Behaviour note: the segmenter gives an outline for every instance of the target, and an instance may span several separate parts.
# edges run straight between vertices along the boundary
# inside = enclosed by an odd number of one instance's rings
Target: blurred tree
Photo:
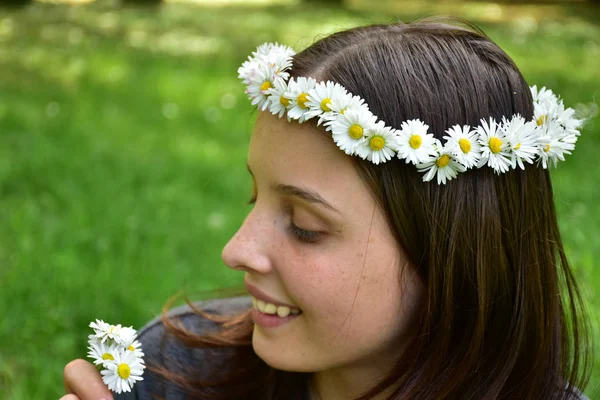
[[[33,0],[0,0],[0,7],[4,6],[11,7],[19,7],[27,5],[33,2]]]
[[[318,4],[318,3],[331,4],[343,5],[344,1],[345,0],[302,0],[307,3],[311,3]]]
[[[162,0],[121,0],[122,4],[127,5],[139,5],[143,6],[148,5],[156,5],[160,4],[164,1]]]

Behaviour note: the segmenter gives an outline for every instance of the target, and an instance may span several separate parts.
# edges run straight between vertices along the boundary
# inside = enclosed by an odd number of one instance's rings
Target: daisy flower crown
[[[322,125],[330,132],[336,145],[348,155],[358,156],[375,164],[383,163],[397,157],[415,165],[419,172],[424,173],[423,181],[430,181],[437,177],[438,184],[444,184],[470,168],[492,167],[497,175],[516,168],[524,169],[526,164],[536,164],[546,168],[551,164],[555,165],[574,149],[583,121],[574,117],[575,111],[571,108],[565,108],[561,99],[548,89],[531,87],[534,105],[534,118],[528,121],[516,113],[509,120],[504,116],[500,122],[492,118],[480,120],[480,126],[454,125],[446,130],[443,143],[428,131],[429,126],[419,119],[403,121],[399,130],[388,126],[371,112],[364,99],[347,91],[342,85],[331,81],[319,82],[309,77],[290,78],[289,72],[295,52],[290,47],[272,43],[265,43],[257,48],[238,70],[239,77],[247,87],[246,91],[252,103],[262,111],[268,110],[280,118],[286,113],[288,121],[296,120],[300,123],[313,118],[318,118],[317,124]]]

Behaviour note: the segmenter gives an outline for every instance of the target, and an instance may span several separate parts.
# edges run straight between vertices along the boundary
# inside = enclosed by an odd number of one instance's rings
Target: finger
[[[102,399],[113,400],[112,395],[102,380],[101,374],[94,365],[89,362],[82,359],[78,359],[72,361],[64,367],[64,379],[65,389],[68,394],[76,394],[80,400],[97,400]]]
[[[76,395],[72,394],[68,394],[58,399],[61,400],[81,400]]]

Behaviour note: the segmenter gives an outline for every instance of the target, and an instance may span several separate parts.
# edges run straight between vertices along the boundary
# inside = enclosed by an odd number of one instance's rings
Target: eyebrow
[[[342,214],[340,211],[324,199],[317,193],[309,190],[290,185],[282,184],[277,184],[272,186],[273,189],[285,195],[289,195],[297,197],[307,202],[316,204],[320,204],[329,209],[337,213]]]
[[[274,190],[280,193],[285,195],[294,196],[299,198],[310,203],[319,204],[339,214],[343,215],[343,213],[336,208],[316,192],[301,188],[296,186],[284,184],[275,184],[270,187]],[[252,176],[254,176],[248,164],[247,166],[248,170]]]

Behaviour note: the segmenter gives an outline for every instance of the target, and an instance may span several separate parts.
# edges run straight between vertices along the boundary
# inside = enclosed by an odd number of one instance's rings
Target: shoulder
[[[251,298],[247,296],[229,298],[208,300],[194,303],[194,307],[198,308],[207,313],[225,315],[241,312],[251,307]],[[185,328],[196,333],[201,333],[213,331],[217,328],[213,322],[197,314],[188,304],[170,310],[167,315],[169,319],[174,319],[180,321]],[[144,344],[144,342],[151,342],[155,339],[162,336],[165,330],[164,326],[159,315],[145,325],[138,333],[139,340]]]
[[[212,364],[203,362],[211,352],[225,351],[218,350],[195,348],[190,347],[168,334],[160,316],[157,316],[138,331],[138,339],[141,343],[147,368],[144,374],[144,379],[135,385],[133,392],[115,396],[115,400],[151,399],[157,394],[167,399],[184,399],[184,395],[175,385],[171,384],[162,377],[152,371],[152,368],[166,369],[175,373],[183,369],[209,373]],[[168,312],[168,318],[179,324],[188,331],[198,335],[211,333],[219,330],[217,324],[199,315],[187,304],[173,309]],[[194,307],[210,314],[228,315],[243,312],[251,307],[251,298],[245,296],[232,298],[208,300],[194,303]]]

